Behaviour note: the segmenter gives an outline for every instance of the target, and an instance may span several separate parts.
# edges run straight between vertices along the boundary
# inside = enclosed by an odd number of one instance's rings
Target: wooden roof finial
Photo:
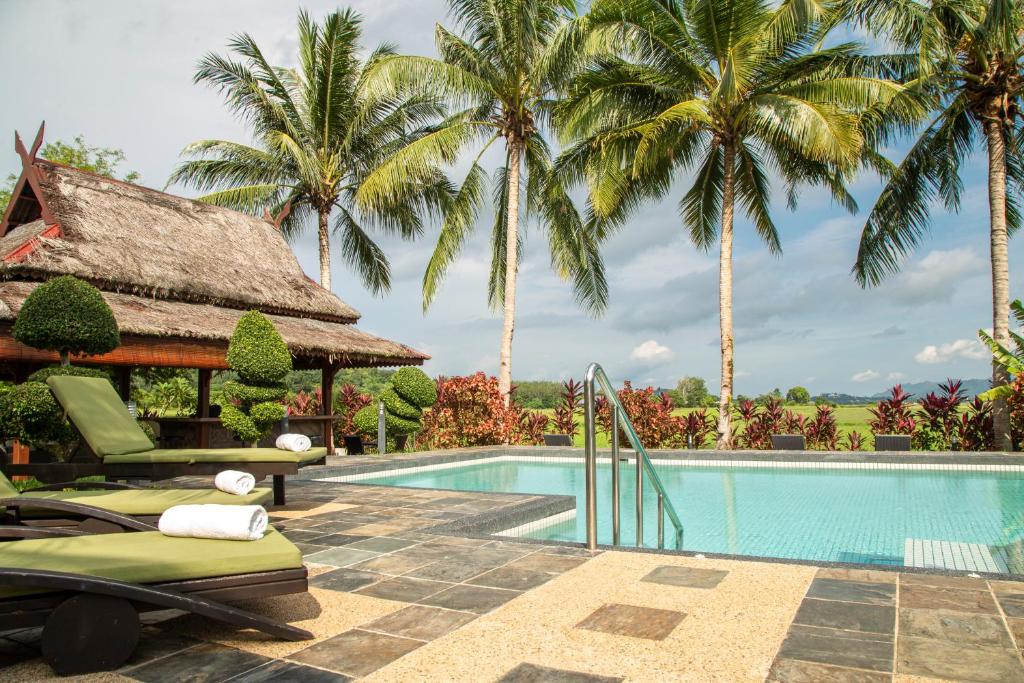
[[[37,154],[43,143],[45,128],[45,121],[43,121],[39,128],[30,150],[27,150],[18,132],[15,132],[15,150],[22,159],[24,165],[29,165],[35,161]]]
[[[279,214],[275,217],[271,214],[268,208],[264,209],[263,219],[275,227],[279,232],[284,221],[291,211],[291,199],[284,206]]]

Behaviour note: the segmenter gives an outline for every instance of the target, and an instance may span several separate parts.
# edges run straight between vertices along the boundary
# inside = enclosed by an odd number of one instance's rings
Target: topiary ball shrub
[[[422,409],[432,406],[437,400],[437,388],[435,382],[421,370],[415,367],[405,367],[396,371],[391,378],[392,389],[404,400]]]
[[[372,437],[377,435],[378,420],[376,404],[371,404],[358,411],[353,417],[353,424],[361,434]],[[385,409],[385,428],[388,435],[401,435],[410,434],[418,430],[420,426],[419,421],[406,419],[392,414]]]
[[[117,324],[112,311],[97,288],[70,275],[54,278],[38,286],[26,299],[22,305],[12,330],[13,337],[21,343],[34,348],[60,352],[62,364],[66,364],[70,354],[98,355],[110,352],[119,346],[120,340]]]
[[[52,376],[72,376],[102,378],[112,382],[110,375],[106,372],[97,368],[92,368],[77,366],[62,366],[58,365],[41,369],[28,376],[28,382],[34,382],[45,383],[48,378]]]
[[[289,392],[285,385],[271,386],[254,386],[232,381],[227,381],[222,385],[221,389],[225,397],[243,404],[254,404],[279,401],[285,398]]]
[[[243,383],[264,386],[281,382],[292,369],[292,358],[287,346],[270,320],[258,311],[249,311],[239,319],[229,344],[227,358],[228,366],[239,375]]]
[[[8,391],[0,393],[0,435],[4,440],[17,439],[26,446],[34,447],[54,444],[65,447],[77,438],[70,424],[65,419],[63,413],[46,384],[31,381],[11,387]]]
[[[384,404],[386,411],[399,417],[418,421],[422,415],[422,410],[418,407],[401,398],[393,388],[388,388],[380,394],[380,399]]]

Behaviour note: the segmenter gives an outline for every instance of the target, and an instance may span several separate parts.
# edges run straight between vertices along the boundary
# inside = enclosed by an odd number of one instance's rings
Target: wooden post
[[[329,416],[333,417],[333,391],[335,375],[338,369],[335,364],[328,362],[322,368],[321,397],[321,405],[320,409],[321,415]],[[324,420],[323,427],[324,444],[327,450],[327,455],[334,455],[334,443],[333,420]]]
[[[210,415],[210,389],[212,374],[211,369],[198,369],[198,408],[197,413],[199,418],[208,418]],[[199,448],[209,448],[210,444],[210,425],[205,422],[200,422],[199,429]]]
[[[12,441],[11,464],[15,465],[22,464],[29,464],[30,460],[30,451],[29,447],[22,444],[16,438]],[[12,476],[13,481],[23,481],[30,478],[27,476]]]
[[[132,370],[131,366],[118,366],[115,370],[119,394],[122,400],[127,402],[130,398]]]

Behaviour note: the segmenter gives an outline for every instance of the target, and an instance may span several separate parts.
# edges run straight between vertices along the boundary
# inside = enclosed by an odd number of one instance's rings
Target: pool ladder
[[[620,530],[620,494],[619,431],[620,427],[635,450],[636,484],[636,547],[643,547],[643,493],[645,472],[657,494],[658,517],[658,549],[664,549],[664,521],[666,513],[674,528],[675,549],[682,549],[683,535],[683,526],[657,472],[637,434],[608,377],[599,364],[592,362],[585,373],[584,388],[585,474],[587,548],[593,550],[597,548],[597,461],[595,396],[598,388],[607,399],[611,415],[612,545],[621,545]]]

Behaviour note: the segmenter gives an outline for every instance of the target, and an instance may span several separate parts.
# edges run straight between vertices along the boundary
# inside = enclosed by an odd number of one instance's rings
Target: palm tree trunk
[[[320,284],[324,289],[331,290],[331,271],[329,231],[329,210],[319,210],[318,218],[319,261],[320,271]]]
[[[720,305],[721,371],[717,449],[732,449],[732,423],[731,404],[733,389],[733,355],[734,351],[732,309],[732,261],[734,194],[734,165],[735,149],[732,142],[726,142],[724,148],[724,169],[722,207],[722,219],[720,239],[720,280],[719,285]]]
[[[989,159],[989,170],[988,187],[990,210],[990,241],[993,297],[993,339],[1006,347],[1010,346],[1009,325],[1009,284],[1008,261],[1008,238],[1006,216],[1006,155],[1003,123],[994,117],[985,121]],[[1005,398],[995,400],[993,407],[993,418],[996,450],[1012,451],[1009,409]],[[1008,373],[1002,366],[993,362],[993,382],[996,387],[1009,383]]]
[[[518,231],[521,149],[520,144],[514,141],[509,150],[507,223],[506,230],[505,259],[504,308],[503,330],[501,342],[499,376],[499,390],[507,407],[510,403],[511,385],[512,380],[511,371],[512,345],[514,331],[516,282],[518,262]]]

